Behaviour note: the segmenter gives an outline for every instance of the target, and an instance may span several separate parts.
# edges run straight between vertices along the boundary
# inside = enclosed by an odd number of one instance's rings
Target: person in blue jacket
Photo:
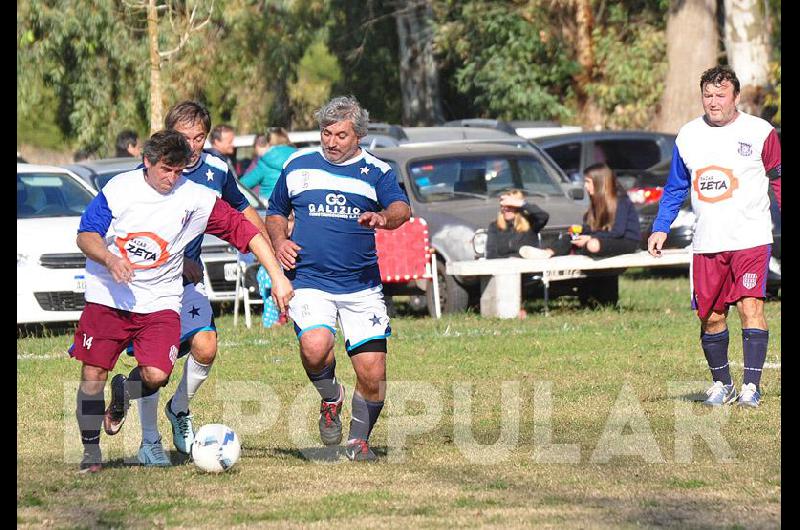
[[[570,237],[562,236],[546,251],[551,255],[567,255],[574,249],[574,253],[587,255],[591,257],[607,257],[636,252],[639,248],[641,237],[638,213],[626,192],[618,182],[612,170],[604,162],[587,167],[584,172],[584,187],[590,198],[590,206],[584,216],[580,234]]]
[[[254,168],[240,178],[240,182],[249,189],[259,185],[259,197],[267,204],[285,162],[298,149],[290,143],[287,131],[281,127],[273,127],[268,130],[266,137],[268,146],[266,151],[258,160]]]

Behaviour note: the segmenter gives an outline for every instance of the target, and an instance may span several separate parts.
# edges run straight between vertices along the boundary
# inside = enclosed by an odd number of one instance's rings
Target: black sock
[[[372,430],[382,410],[384,403],[383,401],[369,401],[364,399],[358,392],[353,392],[350,430],[348,439],[359,439],[368,440]]]
[[[711,334],[701,332],[701,343],[709,367],[711,372],[713,381],[721,381],[724,385],[728,385],[732,384],[729,366],[728,357],[729,331],[726,328],[723,332]]]
[[[131,370],[125,382],[126,391],[130,399],[137,399],[149,396],[157,392],[160,387],[150,388],[143,382],[139,365]]]
[[[743,377],[743,384],[754,383],[760,392],[760,382],[763,366],[766,358],[768,346],[769,334],[768,330],[764,330],[753,328],[742,329],[744,366]]]
[[[86,451],[95,451],[99,452],[100,430],[103,420],[105,409],[104,395],[102,390],[97,394],[85,394],[79,386],[77,394],[76,416],[82,443]]]
[[[334,359],[330,365],[325,366],[321,372],[317,373],[313,373],[306,371],[308,377],[312,382],[319,393],[323,401],[330,402],[337,402],[340,396],[339,384],[336,380],[335,375],[336,360]]]

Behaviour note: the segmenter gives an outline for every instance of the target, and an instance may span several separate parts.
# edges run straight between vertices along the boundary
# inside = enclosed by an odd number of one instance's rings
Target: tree
[[[728,62],[735,71],[741,86],[739,109],[751,114],[760,116],[769,80],[770,38],[767,21],[767,15],[764,11],[761,0],[724,0],[725,14],[724,39]]]
[[[667,26],[667,53],[669,66],[662,96],[660,109],[654,122],[654,129],[666,132],[675,132],[686,122],[702,114],[699,81],[702,72],[717,64],[719,38],[716,23],[716,0],[672,0],[670,5]]]
[[[399,46],[399,61],[402,101],[403,101],[403,124],[412,125],[433,125],[444,121],[440,98],[437,66],[433,53],[433,11],[428,0],[402,0],[397,2],[398,8],[394,13],[396,22]]]

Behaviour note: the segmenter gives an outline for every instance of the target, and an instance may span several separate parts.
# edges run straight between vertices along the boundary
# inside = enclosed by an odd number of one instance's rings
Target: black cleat
[[[104,431],[109,435],[114,435],[118,433],[122,426],[125,420],[126,414],[130,404],[130,399],[125,389],[126,376],[118,374],[113,377],[111,384],[111,402],[105,412],[103,422]]]

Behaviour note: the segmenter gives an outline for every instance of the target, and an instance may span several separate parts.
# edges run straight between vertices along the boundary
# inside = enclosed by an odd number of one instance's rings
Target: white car
[[[77,321],[84,306],[85,276],[85,258],[75,242],[81,215],[95,194],[94,190],[74,173],[59,167],[17,163],[17,324]]]

